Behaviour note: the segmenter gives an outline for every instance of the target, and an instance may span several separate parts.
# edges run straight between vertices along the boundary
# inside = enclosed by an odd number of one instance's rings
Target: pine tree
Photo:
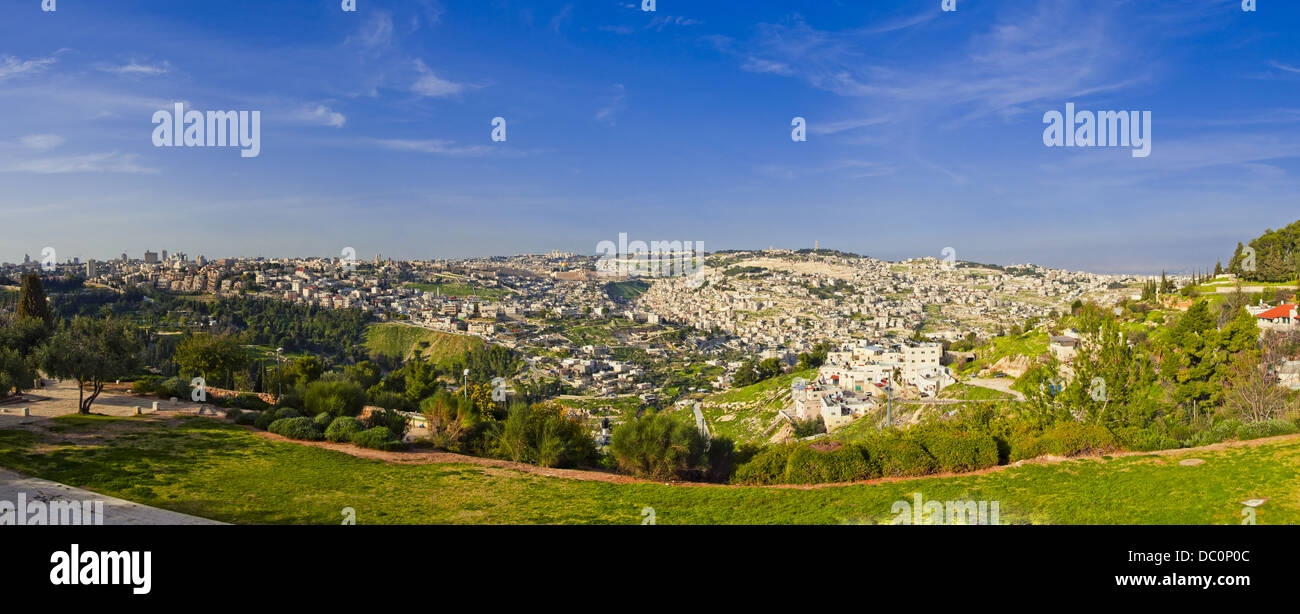
[[[42,320],[48,326],[52,326],[53,320],[42,284],[40,276],[36,274],[28,274],[23,277],[18,308],[18,318],[33,318]]]

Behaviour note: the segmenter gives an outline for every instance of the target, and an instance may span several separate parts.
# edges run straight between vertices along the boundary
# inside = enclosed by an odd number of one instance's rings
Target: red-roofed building
[[[1276,307],[1271,308],[1257,314],[1256,313],[1257,321],[1261,329],[1291,329],[1297,327],[1297,305],[1293,304],[1283,304]]]

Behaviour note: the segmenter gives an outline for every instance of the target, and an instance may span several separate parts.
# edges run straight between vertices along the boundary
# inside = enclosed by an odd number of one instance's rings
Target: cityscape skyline
[[[1262,229],[1287,225],[1297,182],[1300,60],[1285,34],[1300,22],[1300,6],[1271,4],[1247,13],[1234,1],[1171,0],[1138,7],[1123,1],[964,2],[944,13],[936,1],[873,4],[749,2],[740,10],[714,3],[660,3],[652,13],[633,3],[364,2],[352,13],[333,4],[278,6],[239,0],[200,12],[130,0],[106,6],[72,4],[44,13],[37,2],[10,12],[0,29],[0,109],[9,119],[0,137],[0,225],[24,231],[0,236],[0,261],[14,262],[49,245],[68,257],[105,259],[151,239],[214,257],[330,257],[345,245],[402,259],[438,259],[568,251],[588,254],[623,231],[646,240],[668,237],[706,241],[711,250],[826,247],[889,260],[934,256],[951,246],[961,260],[1141,274],[1211,267]],[[255,158],[234,150],[155,147],[151,116],[180,104],[190,110],[258,111],[265,134]],[[1151,113],[1149,156],[1137,159],[1123,149],[1045,147],[1042,118],[1069,106]],[[806,121],[806,142],[792,142],[792,119]],[[496,117],[509,127],[494,142]]]

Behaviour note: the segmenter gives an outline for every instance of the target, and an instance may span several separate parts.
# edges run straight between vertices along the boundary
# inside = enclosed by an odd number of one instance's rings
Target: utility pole
[[[283,354],[283,347],[276,348],[277,362],[277,389],[276,406],[277,408],[281,405],[282,387],[282,376],[283,372],[281,359]]]

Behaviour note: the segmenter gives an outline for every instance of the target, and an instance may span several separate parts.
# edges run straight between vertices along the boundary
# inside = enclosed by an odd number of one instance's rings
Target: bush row
[[[738,467],[731,482],[748,484],[806,484],[844,482],[889,477],[918,476],[936,473],[973,471],[997,465],[999,460],[998,443],[987,433],[967,432],[943,425],[916,427],[909,432],[889,431],[869,437],[860,442],[823,444],[789,443],[769,447]]]
[[[365,422],[349,416],[336,416],[328,412],[322,412],[312,417],[302,416],[296,409],[288,407],[277,410],[270,409],[259,412],[244,412],[237,409],[227,411],[227,417],[236,423],[250,425],[294,440],[316,441],[327,440],[332,442],[349,443],[363,447],[390,451],[400,449],[405,445],[398,434],[406,431],[405,417],[396,412],[373,412]]]

